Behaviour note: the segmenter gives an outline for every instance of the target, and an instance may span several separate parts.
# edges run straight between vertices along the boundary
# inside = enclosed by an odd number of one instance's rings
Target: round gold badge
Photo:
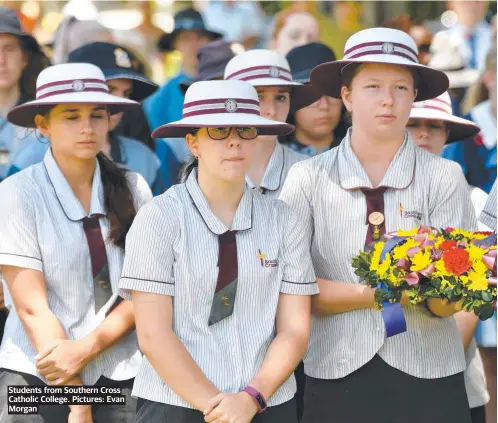
[[[380,212],[372,212],[369,216],[368,221],[369,219],[369,223],[376,226],[380,226],[384,221],[384,215]]]

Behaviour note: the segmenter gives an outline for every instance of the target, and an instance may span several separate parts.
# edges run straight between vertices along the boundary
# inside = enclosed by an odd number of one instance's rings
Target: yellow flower
[[[478,274],[485,276],[488,270],[488,269],[486,265],[483,261],[474,261],[472,267],[473,271]]]
[[[408,250],[419,245],[413,238],[409,238],[405,243],[401,245],[394,248],[393,254],[393,258],[396,260],[404,259],[408,259],[408,255],[407,254]]]
[[[398,236],[413,236],[417,234],[419,229],[417,226],[416,228],[415,228],[408,230],[398,230],[397,233]]]
[[[410,270],[413,271],[420,271],[424,269],[429,266],[432,262],[431,258],[430,257],[430,252],[429,250],[425,251],[421,250],[413,256],[411,260],[412,264]]]
[[[477,261],[481,261],[483,256],[486,252],[486,251],[475,245],[471,244],[465,249],[468,251],[470,258],[471,261],[473,262]]]
[[[477,240],[481,240],[486,238],[490,235],[486,234],[475,234],[474,233],[473,238]]]
[[[391,266],[391,256],[390,254],[386,254],[384,261],[378,266],[377,273],[380,278],[385,278],[387,273],[388,273]]]
[[[399,286],[403,283],[405,275],[405,273],[403,269],[399,269],[400,273],[398,277],[394,275],[394,268],[391,268],[388,277],[389,281],[391,282],[393,286]]]
[[[461,279],[464,284],[469,290],[476,291],[483,291],[488,289],[488,281],[486,276],[473,271],[469,271],[468,276],[461,275]]]
[[[434,262],[435,268],[436,269],[434,273],[433,271],[433,276],[440,277],[452,276],[452,274],[446,270],[444,262],[442,259],[438,260],[439,261]]]
[[[384,247],[385,243],[383,242],[377,242],[374,247],[370,267],[370,271],[375,271],[378,269],[380,260],[381,253]]]
[[[434,247],[436,248],[434,249],[439,249],[439,248],[441,245],[445,240],[443,237],[438,237],[436,241]]]
[[[454,229],[451,233],[452,236],[461,235],[462,235],[466,238],[471,239],[476,238],[476,239],[478,238],[474,236],[474,233],[470,232],[460,229]]]

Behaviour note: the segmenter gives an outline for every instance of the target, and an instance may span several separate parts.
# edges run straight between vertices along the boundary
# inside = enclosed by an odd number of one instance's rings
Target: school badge
[[[120,48],[116,48],[114,51],[115,58],[115,62],[117,66],[125,68],[131,68],[132,64],[129,56],[127,52]]]

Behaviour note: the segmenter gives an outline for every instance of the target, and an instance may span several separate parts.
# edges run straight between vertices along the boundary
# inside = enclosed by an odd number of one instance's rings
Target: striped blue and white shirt
[[[87,214],[62,173],[49,148],[42,162],[8,178],[0,184],[0,196],[2,203],[0,210],[0,264],[42,271],[46,282],[49,307],[56,316],[69,339],[81,339],[103,322],[106,313],[118,297],[118,287],[124,255],[122,249],[114,245],[108,238],[110,226],[108,219],[99,219],[105,245],[113,294],[107,303],[96,314],[94,306],[94,282],[88,245],[83,226],[82,220]],[[84,384],[93,385],[102,375],[114,380],[126,380],[134,377],[141,362],[141,357],[135,331],[105,351],[87,365],[81,373]],[[38,376],[34,358],[36,354],[14,306],[10,303],[11,308],[6,324],[3,340],[0,349],[0,367]],[[137,210],[153,197],[145,180],[138,174],[128,172],[128,179]],[[90,214],[105,214],[100,167],[97,163],[92,186]]]
[[[277,141],[274,151],[271,156],[260,185],[256,186],[247,175],[246,180],[247,184],[252,188],[258,189],[261,192],[267,197],[277,199],[282,189],[285,180],[291,167],[296,163],[307,159],[308,156],[299,153],[282,144]]]
[[[441,318],[432,316],[421,306],[408,305],[404,310],[408,330],[404,333],[387,338],[381,313],[373,309],[363,309],[320,317],[313,317],[310,343],[305,360],[305,373],[313,378],[334,379],[345,377],[371,360],[377,353],[390,365],[410,375],[421,378],[439,378],[462,372],[466,367],[461,339],[453,317]],[[295,210],[306,227],[306,238],[311,249],[314,268],[318,278],[353,284],[360,283],[351,264],[352,257],[363,250],[368,228],[366,199],[360,187],[372,188],[371,182],[351,147],[350,130],[340,146],[313,158],[297,164],[291,169],[280,197]],[[438,228],[452,227],[475,230],[477,223],[466,182],[459,165],[416,147],[407,136],[379,186],[390,187],[384,192],[386,232],[426,225]]]
[[[304,229],[289,207],[278,200],[272,200],[247,187],[238,206],[231,229],[237,231],[238,281],[233,314],[212,326],[207,325],[219,272],[217,266],[219,248],[218,236],[229,230],[212,212],[197,182],[197,173],[194,169],[184,184],[176,185],[152,201],[139,212],[126,239],[126,255],[120,284],[122,297],[131,298],[131,291],[141,291],[174,297],[173,308],[173,330],[207,378],[222,392],[237,393],[249,384],[259,371],[276,333],[275,320],[280,293],[300,295],[312,295],[318,292],[308,247],[304,241]],[[153,401],[184,407],[193,407],[173,391],[145,358],[134,383],[133,395]],[[296,390],[295,380],[292,375],[267,402],[270,407],[292,399]]]

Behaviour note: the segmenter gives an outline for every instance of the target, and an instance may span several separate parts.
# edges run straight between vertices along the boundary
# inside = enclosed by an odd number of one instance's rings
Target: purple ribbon
[[[395,335],[405,332],[407,330],[405,317],[400,303],[391,303],[388,301],[384,301],[384,310],[381,312],[386,330],[386,334],[388,338]],[[406,237],[394,236],[387,240],[381,253],[380,264],[384,260],[386,255],[390,253],[394,248],[405,241]],[[389,288],[381,281],[377,287],[389,292]]]
[[[386,330],[386,334],[387,338],[394,336],[401,333],[406,332],[407,328],[406,324],[406,320],[400,303],[391,303],[385,300],[384,305],[384,310],[381,312],[384,323]],[[383,289],[388,290],[388,288],[381,282],[378,286]]]

